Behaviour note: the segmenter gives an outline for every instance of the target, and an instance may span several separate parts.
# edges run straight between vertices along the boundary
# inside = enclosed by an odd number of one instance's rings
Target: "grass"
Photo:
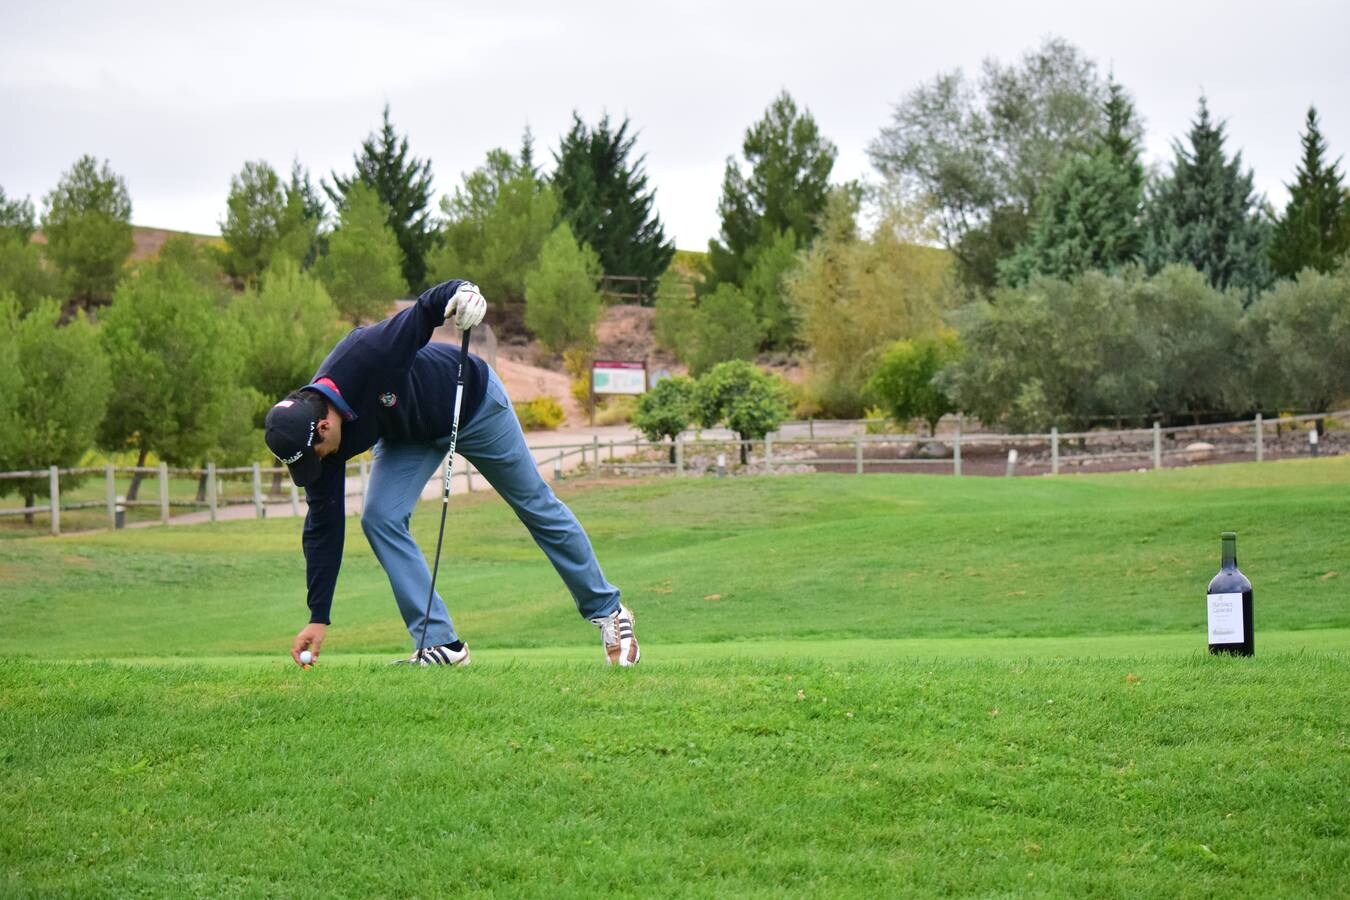
[[[382,663],[408,645],[383,579],[354,521],[323,663],[300,672],[284,653],[305,615],[296,519],[0,541],[0,852],[0,895],[389,895],[416,892],[529,895],[1210,895],[1335,896],[1350,893],[1350,713],[1350,618],[1339,569],[1350,550],[1349,459],[1110,476],[1014,480],[832,475],[572,486],[565,493],[637,615],[645,660],[637,672],[604,670],[594,636],[513,516],[484,494],[454,500],[443,584],[476,663],[464,671],[406,671]],[[1205,655],[1203,594],[1224,529],[1238,530],[1242,565],[1256,584],[1257,658]],[[429,503],[414,517],[415,534],[432,547],[439,510]]]

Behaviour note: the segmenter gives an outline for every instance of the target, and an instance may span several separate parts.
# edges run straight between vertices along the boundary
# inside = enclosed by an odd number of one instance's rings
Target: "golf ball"
[[[308,650],[302,650],[299,657],[302,665],[309,665],[313,660],[313,654]]]

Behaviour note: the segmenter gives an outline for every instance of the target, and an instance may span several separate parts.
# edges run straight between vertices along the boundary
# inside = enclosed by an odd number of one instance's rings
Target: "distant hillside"
[[[133,248],[130,260],[135,261],[153,258],[158,255],[160,249],[170,237],[183,236],[191,238],[200,244],[223,246],[223,240],[220,236],[206,235],[142,226],[133,226]],[[34,233],[32,240],[37,243],[46,243],[46,235],[39,231]]]

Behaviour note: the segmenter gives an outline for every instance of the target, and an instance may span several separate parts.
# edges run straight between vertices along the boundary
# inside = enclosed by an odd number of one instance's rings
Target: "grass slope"
[[[1145,475],[1020,479],[828,476],[676,481],[570,488],[566,497],[591,535],[607,573],[639,615],[641,634],[653,650],[674,643],[791,639],[1092,636],[1187,633],[1203,646],[1204,588],[1217,566],[1219,531],[1238,530],[1241,563],[1256,585],[1258,632],[1350,628],[1343,567],[1350,556],[1350,459],[1170,470]],[[299,519],[0,541],[0,655],[118,657],[279,652],[306,619]],[[453,502],[441,583],[461,632],[479,649],[590,645],[594,634],[578,622],[570,597],[527,534],[501,502],[476,494]],[[353,517],[348,519],[347,554],[334,607],[329,652],[397,652],[408,645],[386,582]],[[434,546],[438,510],[426,503],[414,518],[414,531],[429,553]]]
[[[412,893],[711,896],[806,895],[1342,896],[1350,892],[1350,712],[1350,612],[1344,599],[1350,459],[1100,477],[1020,480],[823,476],[571,486],[565,492],[638,615],[645,660],[639,671],[610,671],[544,559],[502,504],[478,495],[454,502],[443,583],[476,662],[466,671],[411,671],[382,664],[408,644],[381,573],[352,519],[332,634],[320,666],[300,672],[284,653],[305,617],[297,520],[0,541],[0,896],[387,895]],[[1204,586],[1216,566],[1218,531],[1238,529],[1243,566],[1256,583],[1257,658],[1210,658],[1204,651]],[[434,543],[437,511],[431,503],[413,521],[425,547]]]

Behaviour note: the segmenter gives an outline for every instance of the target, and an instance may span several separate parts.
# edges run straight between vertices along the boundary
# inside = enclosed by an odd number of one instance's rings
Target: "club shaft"
[[[456,390],[452,417],[450,441],[444,472],[442,505],[438,535],[426,607],[422,623],[421,633],[418,643],[418,652],[419,658],[424,648],[431,609],[433,603],[446,522],[453,470],[453,461],[456,448],[464,387],[464,376],[470,337],[470,329],[463,331],[456,382]]]

